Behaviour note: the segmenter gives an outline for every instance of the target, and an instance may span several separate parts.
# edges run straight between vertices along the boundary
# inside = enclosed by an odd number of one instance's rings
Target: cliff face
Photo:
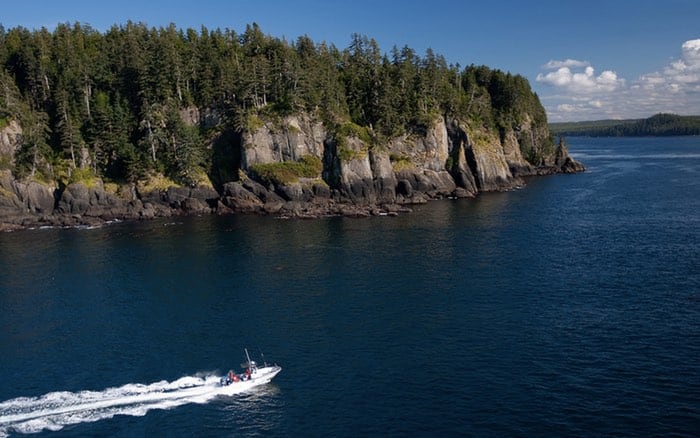
[[[471,172],[466,162],[465,141],[457,142],[449,135],[445,121],[440,119],[422,136],[413,135],[396,138],[381,146],[373,145],[357,136],[345,136],[331,135],[320,122],[313,122],[303,117],[286,117],[281,124],[268,123],[253,132],[243,136],[241,148],[242,153],[241,170],[250,175],[256,164],[284,163],[298,160],[309,154],[323,161],[323,168],[320,177],[328,187],[331,204],[343,203],[364,206],[395,204],[423,203],[428,199],[455,195],[458,185],[447,166],[452,156],[458,153],[461,170],[454,170],[462,189],[457,193],[461,196],[473,196],[478,192]],[[287,183],[271,187],[272,191],[280,194],[289,192]]]
[[[31,180],[17,181],[8,169],[0,172],[0,222],[22,226],[44,223],[65,225],[92,224],[111,219],[137,219],[178,214],[247,212],[302,217],[316,217],[326,215],[347,215],[392,214],[409,209],[405,206],[445,197],[475,197],[479,192],[505,190],[522,183],[521,176],[580,171],[584,168],[570,158],[565,145],[560,145],[553,153],[542,155],[542,165],[534,166],[523,158],[523,145],[531,148],[543,139],[542,132],[537,132],[529,121],[515,130],[496,132],[476,124],[458,120],[438,118],[423,134],[403,135],[380,144],[366,135],[352,131],[331,132],[319,121],[303,114],[274,121],[262,122],[252,131],[239,135],[223,137],[235,142],[226,148],[241,159],[221,161],[232,169],[214,169],[218,174],[238,175],[237,181],[224,181],[218,192],[210,187],[162,187],[150,190],[133,183],[108,190],[101,181],[54,186]],[[0,159],[11,162],[21,138],[21,128],[14,122],[0,132]]]
[[[255,164],[276,162],[295,161],[306,155],[311,155],[322,158],[324,151],[324,143],[327,133],[322,124],[302,115],[297,117],[286,117],[277,123],[266,123],[252,132],[248,132],[242,135],[241,168],[248,169]]]
[[[15,120],[11,120],[0,132],[0,221],[10,218],[14,219],[19,217],[52,214],[54,205],[54,199],[53,194],[55,187],[30,180],[24,181],[17,181],[9,170],[3,168],[3,164],[8,167],[14,162],[15,154],[21,143],[23,132],[21,127]]]
[[[544,151],[542,166],[532,166],[522,155],[523,142],[528,147],[538,148],[548,134],[535,127],[528,117],[516,130],[497,132],[458,120],[437,119],[434,124],[421,135],[411,134],[392,139],[382,145],[372,144],[360,134],[354,133],[344,136],[333,135],[319,122],[304,116],[285,118],[280,124],[266,123],[251,133],[243,135],[241,169],[246,175],[254,177],[253,167],[257,164],[283,164],[298,160],[310,154],[323,162],[323,170],[319,176],[328,188],[328,192],[323,191],[322,213],[335,214],[338,204],[387,208],[391,205],[401,205],[425,202],[430,199],[449,197],[472,197],[483,191],[506,190],[523,183],[521,177],[567,171],[573,169],[581,170],[561,147],[548,156]],[[318,198],[313,192],[289,189],[304,183],[295,181],[268,185],[265,190],[289,200],[307,202],[309,196]],[[245,198],[252,196],[258,200],[255,204],[262,210],[266,202],[261,197],[260,188],[251,189],[250,184]],[[298,194],[290,197],[290,191]]]

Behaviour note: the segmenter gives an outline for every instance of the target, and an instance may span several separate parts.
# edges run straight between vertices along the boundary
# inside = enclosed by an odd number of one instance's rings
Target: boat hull
[[[280,366],[272,366],[262,367],[253,371],[250,378],[248,380],[235,382],[222,386],[224,394],[234,394],[246,391],[254,387],[269,383],[282,369]]]

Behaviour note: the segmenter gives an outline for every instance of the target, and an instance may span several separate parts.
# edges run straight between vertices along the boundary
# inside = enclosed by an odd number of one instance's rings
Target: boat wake
[[[68,425],[92,422],[111,418],[117,415],[144,416],[149,411],[155,409],[168,409],[191,403],[206,403],[218,396],[236,394],[252,387],[241,385],[239,389],[231,386],[223,387],[219,384],[219,376],[213,375],[187,376],[171,382],[163,381],[147,384],[127,384],[120,387],[110,388],[101,391],[53,392],[37,397],[20,397],[0,402],[0,437],[5,437],[12,433],[35,433],[45,430],[57,431]]]

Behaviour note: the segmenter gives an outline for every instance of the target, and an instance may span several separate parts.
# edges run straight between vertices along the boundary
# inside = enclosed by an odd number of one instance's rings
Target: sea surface
[[[571,153],[589,168],[585,173],[529,179],[521,190],[480,195],[477,199],[435,201],[398,217],[285,220],[252,216],[175,218],[141,223],[119,223],[96,229],[40,229],[0,234],[0,436],[31,432],[57,436],[525,436],[697,436],[700,426],[700,138],[568,138]],[[284,368],[272,383],[243,394],[224,397],[211,382],[245,360],[244,347],[259,361],[275,362]]]

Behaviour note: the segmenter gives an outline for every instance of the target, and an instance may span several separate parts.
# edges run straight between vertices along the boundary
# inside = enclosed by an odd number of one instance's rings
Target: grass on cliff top
[[[373,144],[373,139],[371,133],[367,127],[360,126],[352,122],[348,122],[339,126],[337,134],[341,137],[356,137],[368,145]]]
[[[339,158],[343,161],[348,161],[356,159],[361,159],[365,157],[369,148],[373,146],[375,142],[369,128],[360,126],[351,122],[346,122],[336,127],[335,137]],[[348,146],[347,138],[358,138],[363,144],[362,149],[358,151],[353,149]]]
[[[115,195],[118,195],[120,187],[120,185],[114,182],[105,182],[103,187],[105,192]]]
[[[264,123],[263,119],[256,114],[249,114],[246,118],[246,124],[245,129],[249,132],[254,132],[263,127],[265,122]]]
[[[280,130],[285,129],[290,132],[295,133],[301,132],[297,128],[284,123],[284,117],[294,113],[291,108],[287,108],[286,106],[277,104],[271,104],[256,110],[252,110],[238,116],[237,128],[244,132],[254,133],[267,124],[273,128]]]
[[[79,183],[89,188],[93,188],[98,186],[101,181],[94,173],[91,168],[77,168],[72,170],[68,179],[69,184],[75,183]]]
[[[190,171],[188,175],[188,179],[189,183],[193,184],[198,187],[205,186],[203,187],[213,188],[213,183],[204,169],[200,167],[196,167]]]
[[[176,182],[160,173],[150,175],[145,179],[137,182],[137,187],[140,193],[148,193],[156,191],[159,192],[167,190],[170,187],[181,187]]]
[[[400,155],[395,153],[391,153],[389,157],[394,171],[397,172],[401,171],[416,168],[412,161],[410,157],[402,154]]]
[[[65,183],[66,185],[79,183],[89,188],[93,188],[99,186],[103,181],[94,172],[92,168],[88,167],[83,168],[79,167],[78,168],[74,167],[71,160],[63,159],[59,159],[55,161],[53,168],[54,173],[53,178],[59,183]]]
[[[323,165],[321,159],[312,155],[305,155],[297,161],[291,161],[255,164],[249,167],[252,173],[259,181],[265,184],[284,185],[297,182],[301,178],[315,178],[319,177],[323,169]]]

